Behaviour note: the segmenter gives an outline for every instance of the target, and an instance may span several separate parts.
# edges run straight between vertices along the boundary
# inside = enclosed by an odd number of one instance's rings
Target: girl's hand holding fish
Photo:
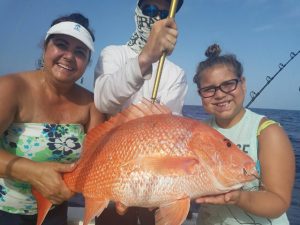
[[[236,204],[238,203],[240,198],[241,192],[240,190],[234,190],[236,191],[231,191],[227,193],[223,194],[216,195],[212,196],[205,196],[195,199],[196,203],[203,204],[203,203],[210,204]]]

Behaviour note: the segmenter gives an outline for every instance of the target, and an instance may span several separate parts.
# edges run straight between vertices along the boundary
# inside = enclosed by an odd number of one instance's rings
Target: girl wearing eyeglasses
[[[197,220],[197,225],[212,225],[227,224],[234,225],[238,224],[283,225],[288,225],[289,223],[286,213],[291,201],[291,197],[295,174],[295,160],[291,144],[283,128],[276,122],[243,107],[243,104],[246,92],[246,84],[243,75],[243,68],[241,64],[234,55],[220,55],[221,50],[219,46],[215,44],[207,49],[206,53],[207,59],[199,63],[194,80],[197,85],[202,104],[206,112],[212,115],[208,122],[213,127],[239,146],[241,150],[250,155],[257,163],[260,174],[260,178],[255,181],[248,184],[240,190],[236,190],[225,194],[214,196],[206,196],[196,199],[196,202],[201,204],[200,211]]]

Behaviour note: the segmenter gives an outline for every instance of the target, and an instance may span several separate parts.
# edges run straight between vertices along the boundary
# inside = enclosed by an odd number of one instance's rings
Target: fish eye
[[[225,141],[228,148],[229,148],[233,145],[232,144],[230,140],[225,138],[224,141]]]

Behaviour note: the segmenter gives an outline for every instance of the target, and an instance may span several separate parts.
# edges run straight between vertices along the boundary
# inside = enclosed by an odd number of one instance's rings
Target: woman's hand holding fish
[[[32,162],[37,165],[30,167],[34,170],[31,177],[29,181],[34,188],[39,192],[53,204],[60,204],[73,196],[74,193],[68,189],[62,178],[62,174],[66,172],[71,172],[75,168],[74,164],[66,164],[54,162],[46,162],[40,163]]]
[[[143,49],[139,56],[139,62],[142,74],[147,74],[151,68],[153,63],[159,60],[163,53],[170,55],[174,49],[176,44],[178,33],[176,24],[174,19],[169,18],[155,22],[151,30],[151,32],[146,44]]]

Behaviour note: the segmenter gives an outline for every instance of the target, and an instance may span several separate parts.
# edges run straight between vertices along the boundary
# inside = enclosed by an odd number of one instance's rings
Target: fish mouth
[[[236,181],[236,180],[226,184],[222,183],[218,182],[220,181],[215,180],[214,185],[218,191],[218,193],[225,193],[229,191],[236,190],[237,190],[243,187],[245,182],[240,182]]]
[[[222,181],[217,181],[217,178],[215,184],[218,190],[223,192],[225,191],[236,190],[241,188],[247,183],[256,180],[256,179],[261,180],[255,167],[249,168],[242,168],[242,171],[240,171],[238,176],[234,178],[230,179],[228,179],[228,178]]]
[[[246,181],[251,181],[255,179],[261,180],[261,179],[256,169],[257,168],[253,168],[248,171],[247,169],[243,168],[243,173],[246,179]]]

